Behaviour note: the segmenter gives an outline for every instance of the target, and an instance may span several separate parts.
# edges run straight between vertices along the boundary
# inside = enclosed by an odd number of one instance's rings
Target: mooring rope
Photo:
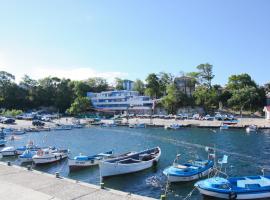
[[[194,187],[187,195],[183,200],[186,200],[190,198],[195,190],[196,190],[196,187]]]

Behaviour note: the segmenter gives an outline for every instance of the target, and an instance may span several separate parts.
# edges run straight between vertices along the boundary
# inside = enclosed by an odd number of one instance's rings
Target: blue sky
[[[26,73],[35,78],[39,78],[49,75],[53,75],[78,79],[84,79],[88,77],[99,76],[107,78],[111,81],[117,76],[124,78],[134,79],[138,78],[145,79],[148,73],[164,71],[177,75],[182,71],[187,72],[194,71],[197,65],[208,62],[214,66],[215,77],[214,82],[224,85],[227,81],[228,76],[248,72],[257,83],[262,84],[270,81],[270,0],[264,0],[170,0],[166,1],[152,0],[137,1],[125,0],[98,0],[94,1],[88,0],[63,0],[29,1],[0,0],[0,70],[5,70],[15,74],[18,78]]]

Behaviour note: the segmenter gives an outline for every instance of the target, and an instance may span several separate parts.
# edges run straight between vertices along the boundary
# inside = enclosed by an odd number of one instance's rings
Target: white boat
[[[36,155],[37,151],[26,150],[20,155],[19,156],[19,160],[21,163],[28,162],[32,162],[33,160],[33,156]]]
[[[258,129],[256,125],[251,125],[247,127],[246,130],[247,133],[253,132],[257,132]]]
[[[167,129],[175,130],[179,129],[183,126],[180,124],[173,124],[169,125],[165,125],[164,128],[164,129],[169,130]]]
[[[226,199],[270,199],[270,176],[248,176],[244,177],[237,177],[229,178],[215,177],[203,180],[196,183],[195,186],[201,194],[217,198]]]
[[[24,130],[15,130],[11,133],[14,135],[22,135],[26,133]]]
[[[154,165],[156,165],[160,157],[161,153],[161,151],[159,147],[155,147],[155,148],[150,149],[137,153],[133,153],[130,155],[117,157],[117,158],[105,160],[100,162],[99,164],[100,170],[100,175],[101,177],[105,177],[123,174],[131,173],[140,171],[151,167]]]
[[[63,159],[67,157],[69,152],[68,150],[60,150],[56,148],[52,147],[54,148],[49,147],[51,148],[42,149],[38,150],[36,155],[33,156],[33,162],[36,164],[43,164],[52,163]]]
[[[27,150],[33,151],[37,151],[42,148],[36,145],[35,146],[31,140],[26,146],[24,146],[16,148],[16,151],[17,155],[20,155]]]
[[[81,124],[75,124],[71,126],[74,128],[83,128],[83,125]]]
[[[169,182],[181,182],[192,181],[208,175],[212,171],[214,164],[215,163],[211,160],[197,160],[187,163],[183,164],[179,164],[179,161],[180,155],[178,154],[175,159],[172,166],[167,167],[163,172],[163,173],[167,178]]]
[[[68,163],[70,170],[73,170],[88,167],[98,165],[100,161],[108,158],[112,156],[113,152],[114,151],[108,151],[110,152],[101,153],[96,155],[90,156],[83,155],[81,154],[78,156],[76,156],[72,159],[69,158],[68,161]]]
[[[72,126],[70,125],[60,125],[55,127],[52,129],[58,131],[65,130],[71,130],[72,128]]]
[[[12,146],[8,146],[10,147],[6,147],[1,150],[2,157],[3,156],[15,156],[16,154],[16,148]]]

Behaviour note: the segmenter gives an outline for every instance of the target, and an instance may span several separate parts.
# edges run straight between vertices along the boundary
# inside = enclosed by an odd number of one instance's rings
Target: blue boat
[[[19,156],[19,161],[23,163],[24,162],[33,162],[33,156],[37,154],[37,151],[26,150],[20,155]]]
[[[2,146],[6,145],[7,141],[4,139],[0,139],[0,146]]]
[[[100,161],[106,159],[106,158],[110,158],[113,154],[113,151],[107,151],[109,152],[101,153],[96,155],[90,156],[83,155],[81,154],[78,156],[76,156],[72,159],[69,158],[68,163],[70,170],[74,170],[76,169],[88,167],[98,165]]]
[[[41,147],[34,145],[32,141],[31,141],[25,146],[24,146],[16,148],[16,154],[19,155],[20,155],[27,150],[33,151],[37,151],[41,149]]]
[[[229,178],[215,177],[200,181],[195,184],[195,187],[199,190],[201,194],[208,196],[224,199],[260,199],[265,198],[270,199],[270,176],[246,176],[244,177],[237,177]]]
[[[212,171],[214,164],[215,163],[211,160],[196,160],[189,163],[181,164],[178,163],[178,162],[180,155],[177,155],[176,159],[174,160],[173,165],[166,168],[163,172],[163,173],[167,178],[169,182],[183,182],[196,180],[204,176],[207,176]]]

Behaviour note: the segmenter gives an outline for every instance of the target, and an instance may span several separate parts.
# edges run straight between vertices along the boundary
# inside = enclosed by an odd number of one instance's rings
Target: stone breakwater
[[[128,120],[124,119],[121,121],[124,123],[136,124],[134,123],[143,123],[155,126],[163,126],[177,123],[186,126],[196,127],[205,128],[219,128],[223,122],[215,120],[213,121],[201,120],[185,120],[165,119],[143,119],[133,118]],[[270,129],[270,120],[266,120],[262,118],[241,118],[243,119],[238,119],[238,123],[230,126],[234,128],[244,128],[250,125],[256,125],[258,128],[263,129]]]
[[[145,197],[110,189],[106,188],[102,189],[98,186],[61,177],[57,178],[53,175],[39,172],[34,170],[28,170],[24,168],[17,166],[9,166],[5,163],[0,162],[0,192],[1,200],[15,200],[19,199],[26,200],[73,200],[116,200],[154,200],[153,198]]]

